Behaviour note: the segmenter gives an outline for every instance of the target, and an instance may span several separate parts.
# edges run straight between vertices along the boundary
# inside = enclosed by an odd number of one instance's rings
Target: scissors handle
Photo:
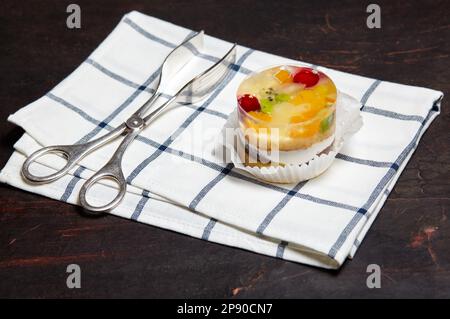
[[[36,151],[29,156],[24,163],[21,170],[22,176],[28,181],[36,183],[47,183],[55,181],[63,176],[78,163],[81,159],[94,150],[111,140],[114,139],[125,131],[127,125],[123,124],[107,134],[100,137],[87,143],[71,145],[57,145],[44,147]],[[33,174],[30,170],[30,166],[38,160],[38,158],[49,154],[55,154],[60,155],[65,158],[66,162],[65,166],[56,172],[45,176],[40,176]]]
[[[29,156],[24,163],[21,170],[23,177],[27,180],[31,182],[38,183],[47,183],[52,182],[58,179],[66,174],[75,165],[85,152],[87,147],[84,143],[79,145],[55,145],[42,148],[36,151]],[[66,163],[63,168],[52,174],[44,176],[40,176],[33,174],[30,170],[30,166],[39,158],[49,154],[53,154],[60,155],[66,159]]]
[[[128,129],[127,134],[109,161],[83,184],[80,190],[79,196],[79,200],[82,207],[88,210],[95,216],[98,212],[102,214],[114,208],[119,205],[126,193],[127,187],[127,183],[122,171],[122,159],[125,152],[130,143],[131,143],[142,130],[143,126],[142,126],[131,129]],[[118,187],[118,192],[114,199],[108,203],[98,206],[91,204],[87,199],[88,193],[92,186],[102,180],[106,180],[107,179],[114,181]]]

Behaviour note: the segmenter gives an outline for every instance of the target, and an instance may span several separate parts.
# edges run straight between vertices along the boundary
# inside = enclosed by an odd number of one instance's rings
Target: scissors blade
[[[196,33],[189,37],[182,43],[174,49],[169,54],[165,59],[161,67],[160,87],[164,87],[167,83],[166,84],[166,79],[170,79],[183,67],[189,62],[193,55],[199,54],[199,50],[203,49],[204,35],[204,30]]]

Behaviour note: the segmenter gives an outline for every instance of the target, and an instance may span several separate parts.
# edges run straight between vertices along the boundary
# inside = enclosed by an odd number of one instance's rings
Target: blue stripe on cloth
[[[362,111],[369,98],[376,88],[380,85],[381,81],[379,80],[375,80],[366,91],[362,97],[360,101],[362,106],[361,105],[361,109]]]
[[[205,227],[201,238],[204,240],[208,240],[212,230],[214,227],[217,221],[216,219],[212,218],[211,218],[208,223]]]
[[[228,120],[228,115],[218,111],[214,110],[212,110],[207,108],[202,111],[202,112],[219,117],[226,120],[227,118]],[[193,109],[197,109],[197,107],[193,105],[189,104],[188,105],[184,105],[186,106]]]
[[[226,86],[234,77],[237,70],[233,68],[226,76],[223,80],[218,86],[216,90],[211,94],[201,107],[192,113],[181,125],[176,131],[163,142],[162,146],[156,150],[148,157],[135,168],[127,178],[127,182],[130,183],[134,180],[145,167],[161,155],[165,149],[174,141],[189,124],[193,122],[209,104],[215,100],[215,99]],[[249,49],[241,56],[236,65],[238,69],[249,55],[254,51]]]
[[[142,28],[126,16],[123,20],[123,22],[127,24],[133,29],[145,37],[153,41],[161,44],[167,47],[171,48],[175,48],[177,45],[154,35],[148,32]]]
[[[354,206],[342,203],[329,200],[322,199],[314,196],[300,193],[298,193],[293,196],[303,199],[319,204],[320,204],[333,207],[340,208],[347,210],[354,211],[358,212],[358,208]]]
[[[175,49],[176,45],[157,36],[145,30],[137,24],[130,19],[126,18],[122,21],[129,25],[133,29],[145,37],[151,40],[159,43],[167,47]],[[194,54],[204,59],[216,63],[221,58],[199,52],[195,47],[191,46],[187,46]],[[242,73],[247,74],[251,73],[252,71],[244,67],[240,67],[238,71]]]
[[[407,115],[391,111],[389,111],[373,107],[367,106],[366,105],[362,111],[368,113],[370,113],[378,115],[382,115],[382,116],[400,120],[409,121],[416,121],[420,123],[425,119],[421,116],[415,115]]]
[[[132,88],[145,91],[152,94],[154,93],[154,89],[153,89],[149,87],[140,85],[132,81],[127,79],[112,71],[103,66],[99,63],[90,58],[89,58],[85,60],[85,63],[89,64],[106,75]]]
[[[100,124],[100,122],[89,115],[82,110],[63,99],[59,97],[58,97],[53,94],[49,92],[45,96],[64,106],[76,113],[89,122],[93,124],[98,125]]]
[[[256,233],[261,234],[263,234],[264,231],[268,226],[274,218],[286,205],[292,197],[296,195],[299,191],[307,182],[308,181],[302,181],[294,186],[282,199],[266,216],[262,222],[261,222],[256,231]]]
[[[216,163],[179,150],[176,150],[168,146],[164,148],[166,152],[175,156],[178,156],[190,161],[195,162],[214,170],[218,172],[222,171],[225,167]],[[263,182],[257,179],[239,173],[232,170],[228,175],[238,179],[259,185],[266,188],[288,194],[289,190],[273,184]],[[336,207],[352,211],[356,211],[359,209],[353,206],[323,199],[309,195],[297,193],[295,196],[313,202],[324,205]],[[94,124],[98,124],[99,122],[66,101],[58,97],[52,95],[56,101],[77,113],[85,114],[84,118],[88,121]],[[146,137],[138,135],[135,139],[141,142],[157,149],[163,146],[157,142]],[[114,128],[108,124],[104,127],[109,131],[113,130]]]
[[[420,126],[415,135],[411,141],[400,154],[396,160],[376,186],[374,190],[369,197],[368,201],[359,209],[360,214],[355,214],[338,237],[338,238],[331,248],[328,254],[329,257],[334,258],[339,250],[342,246],[349,235],[364,215],[369,218],[366,214],[368,210],[383,190],[389,181],[390,181],[409,154],[415,147],[422,132],[423,128],[430,118],[435,111],[431,108],[426,118],[422,122]]]
[[[82,166],[80,166],[75,170],[74,175],[67,185],[65,190],[63,194],[60,199],[62,201],[67,202],[67,201],[72,193],[76,185],[81,179],[81,175],[82,173],[86,168]]]
[[[340,153],[336,154],[336,158],[350,162],[374,167],[390,167],[393,163],[387,162],[376,161],[357,158]]]
[[[65,100],[60,97],[56,96],[55,95],[51,93],[47,93],[45,96],[64,106],[78,114],[84,119],[91,123],[91,124],[98,125],[103,125],[106,129],[110,131],[114,129],[113,127],[108,124],[100,122],[99,120],[95,119],[86,113],[84,111]]]
[[[283,258],[284,253],[285,249],[288,244],[289,243],[285,241],[281,241],[277,247],[276,256],[278,258]]]
[[[145,190],[142,191],[142,196],[135,209],[132,214],[131,219],[137,221],[143,209],[150,198],[150,196],[149,191]]]
[[[188,207],[192,210],[195,211],[196,207],[198,204],[215,185],[227,175],[228,175],[234,166],[234,164],[230,163],[222,170],[221,170],[219,174],[204,187],[202,189],[195,197],[191,202]]]

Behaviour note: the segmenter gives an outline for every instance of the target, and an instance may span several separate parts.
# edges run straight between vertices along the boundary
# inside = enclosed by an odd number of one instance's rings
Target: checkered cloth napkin
[[[200,128],[209,132],[213,141],[235,106],[235,92],[240,82],[247,74],[264,66],[299,62],[239,46],[237,52],[237,62],[230,74],[207,99],[197,104],[173,108],[150,125],[125,153],[123,169],[130,185],[123,203],[112,214],[208,240],[294,261],[326,268],[337,268],[348,258],[353,256],[415,149],[423,133],[438,114],[442,93],[429,89],[390,83],[319,67],[333,79],[339,89],[360,100],[364,107],[362,111],[364,127],[349,139],[330,169],[315,179],[294,185],[271,184],[259,181],[228,164],[218,163],[212,152],[214,145],[198,147],[185,141]],[[25,190],[76,205],[81,184],[104,164],[117,146],[119,141],[106,146],[87,157],[66,176],[50,184],[36,186],[25,183],[20,176],[20,169],[26,155],[43,146],[84,142],[102,135],[120,124],[147,100],[152,93],[158,68],[166,55],[193,31],[135,12],[126,14],[111,34],[77,69],[46,95],[10,116],[9,120],[23,128],[26,132],[15,146],[15,150],[0,176],[1,181]],[[206,35],[204,49],[193,49],[194,59],[179,72],[186,79],[211,65],[229,49],[232,44]],[[115,189],[106,183],[92,190],[94,199],[100,200],[111,196]],[[42,159],[35,169],[50,174],[59,164],[58,158]],[[171,93],[169,87],[162,98],[169,98]]]

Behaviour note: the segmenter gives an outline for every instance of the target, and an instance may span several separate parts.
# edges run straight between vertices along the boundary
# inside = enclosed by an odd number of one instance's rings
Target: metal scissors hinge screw
[[[144,124],[144,120],[140,117],[136,116],[131,116],[126,122],[127,127],[131,129],[137,129],[141,128]]]

